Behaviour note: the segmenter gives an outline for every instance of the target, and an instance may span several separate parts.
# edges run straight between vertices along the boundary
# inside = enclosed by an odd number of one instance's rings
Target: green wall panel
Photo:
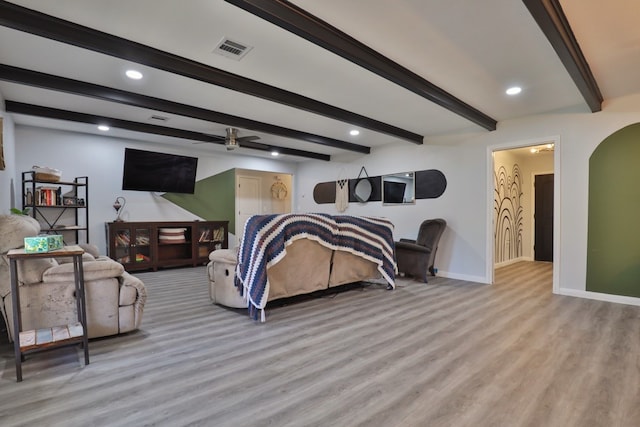
[[[588,242],[587,249],[587,273],[586,290],[601,293],[636,297],[640,297],[640,227],[638,223],[640,216],[640,124],[635,124],[624,128],[607,137],[597,148],[591,156],[589,162]]]
[[[232,169],[196,182],[194,194],[165,193],[162,197],[198,216],[206,220],[229,220],[229,233],[235,233],[235,170]]]

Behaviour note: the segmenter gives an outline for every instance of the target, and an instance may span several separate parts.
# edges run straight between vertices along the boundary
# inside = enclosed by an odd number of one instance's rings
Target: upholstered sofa
[[[208,269],[211,300],[216,303],[233,307],[247,307],[251,318],[265,320],[265,307],[268,301],[307,293],[343,284],[383,277],[388,283],[389,290],[395,286],[396,266],[392,234],[393,224],[384,218],[359,217],[342,215],[334,216],[323,214],[277,214],[273,215],[255,215],[246,221],[241,245],[237,251],[219,250],[211,253]],[[242,283],[244,296],[240,295],[234,284],[236,280]]]
[[[284,258],[267,270],[269,285],[268,301],[311,293],[312,292],[355,282],[381,278],[377,264],[348,252],[330,249],[313,240],[300,238],[288,246]],[[234,308],[247,308],[247,302],[240,294],[235,285],[235,271],[238,260],[238,248],[234,249],[219,249],[211,252],[207,268],[210,298],[213,303]]]
[[[85,283],[88,334],[89,338],[108,336],[131,331],[139,328],[147,295],[145,285],[137,278],[125,272],[122,265],[106,257],[100,256],[95,245],[81,245],[85,250],[83,257],[83,268]],[[18,272],[22,321],[22,330],[28,330],[70,323],[77,318],[73,269],[73,265],[70,259],[53,258],[55,252],[51,252],[53,257],[18,261]],[[37,236],[40,231],[40,225],[35,219],[24,215],[0,215],[0,298],[0,310],[7,326],[9,340],[13,340],[13,314],[11,294],[9,263],[6,254],[9,250],[23,247],[24,237]]]

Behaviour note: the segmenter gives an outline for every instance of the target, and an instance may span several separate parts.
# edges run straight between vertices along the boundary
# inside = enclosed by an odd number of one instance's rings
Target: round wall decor
[[[271,193],[273,198],[278,200],[282,200],[285,199],[288,193],[288,190],[286,186],[283,182],[279,181],[274,183],[271,187]]]

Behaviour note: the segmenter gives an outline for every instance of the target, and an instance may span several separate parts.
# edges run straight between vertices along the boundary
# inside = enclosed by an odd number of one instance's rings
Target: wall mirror
[[[382,177],[383,192],[382,197],[383,204],[415,204],[415,174],[412,172],[405,172],[401,173],[386,175]]]
[[[358,202],[364,203],[370,200],[373,188],[370,177],[366,177],[364,178],[359,178],[356,183],[354,187],[354,195]]]

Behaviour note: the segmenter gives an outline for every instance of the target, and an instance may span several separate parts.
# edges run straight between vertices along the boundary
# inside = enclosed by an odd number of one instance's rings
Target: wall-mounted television
[[[122,190],[182,193],[194,194],[195,182],[198,158],[192,157],[125,148]]]
[[[400,204],[404,203],[405,195],[406,183],[389,181],[383,181],[383,203],[389,203]]]

